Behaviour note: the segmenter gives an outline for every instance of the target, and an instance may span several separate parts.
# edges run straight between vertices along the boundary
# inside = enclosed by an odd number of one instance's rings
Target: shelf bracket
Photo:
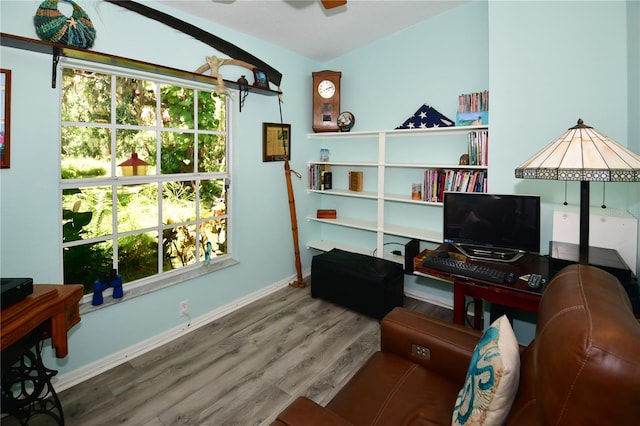
[[[60,56],[60,50],[58,47],[54,47],[53,49],[52,66],[52,89],[56,89],[57,71],[57,67],[59,62]]]

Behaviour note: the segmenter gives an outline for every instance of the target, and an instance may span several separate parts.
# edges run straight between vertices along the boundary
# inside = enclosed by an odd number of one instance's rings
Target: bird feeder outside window
[[[136,152],[133,152],[130,158],[123,162],[117,165],[121,167],[123,176],[139,176],[147,174],[147,169],[150,164],[139,158]]]

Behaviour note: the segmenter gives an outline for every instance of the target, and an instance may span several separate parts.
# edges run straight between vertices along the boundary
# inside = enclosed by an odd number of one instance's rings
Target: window
[[[102,275],[117,270],[125,284],[139,280],[155,280],[229,257],[228,236],[229,143],[226,98],[197,83],[180,81],[162,81],[157,75],[135,76],[65,64],[62,71],[61,98],[61,167],[62,251],[65,283],[83,283],[87,294],[93,292],[93,283]]]

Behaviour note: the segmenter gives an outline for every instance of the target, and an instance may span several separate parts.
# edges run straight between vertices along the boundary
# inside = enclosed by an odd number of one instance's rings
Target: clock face
[[[330,98],[334,95],[335,91],[336,90],[335,85],[332,81],[328,80],[322,80],[318,85],[317,89],[320,96],[326,99]]]

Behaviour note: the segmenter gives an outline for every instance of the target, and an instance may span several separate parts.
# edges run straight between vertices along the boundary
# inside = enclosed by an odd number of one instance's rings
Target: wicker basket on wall
[[[58,0],[46,0],[40,4],[34,17],[34,21],[36,32],[41,39],[47,41],[82,48],[87,48],[92,46],[95,39],[96,33],[95,29],[87,13],[77,4],[71,0],[63,0],[73,6],[73,12],[71,17],[67,17],[58,10]]]

